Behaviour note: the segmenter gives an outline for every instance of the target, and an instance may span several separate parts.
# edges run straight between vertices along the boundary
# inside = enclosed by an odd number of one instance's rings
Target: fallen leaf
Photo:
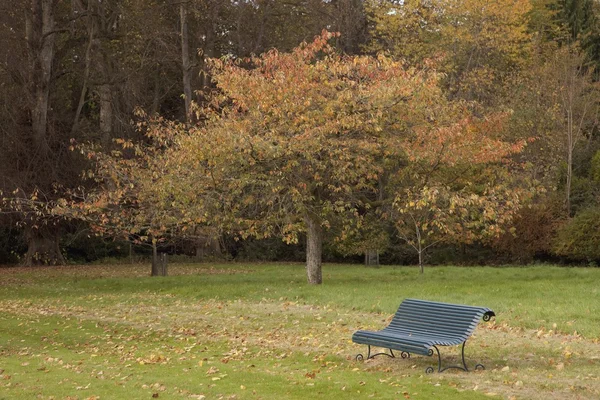
[[[207,370],[206,375],[208,375],[215,374],[219,372],[219,369],[214,367],[211,367]]]

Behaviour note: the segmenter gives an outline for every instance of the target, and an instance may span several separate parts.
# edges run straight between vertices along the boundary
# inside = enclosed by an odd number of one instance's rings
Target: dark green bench
[[[412,354],[431,356],[436,352],[438,357],[438,372],[453,368],[469,371],[464,356],[464,348],[467,340],[473,333],[480,320],[488,321],[496,314],[488,308],[413,299],[405,299],[400,305],[389,326],[379,331],[373,331],[359,330],[352,335],[352,342],[369,345],[367,359],[380,355],[395,357],[393,350],[401,351],[401,358],[408,358]],[[453,346],[462,344],[461,355],[462,365],[449,366],[442,369],[441,355],[438,346]],[[384,352],[371,355],[371,346],[385,348],[390,350],[390,354]],[[425,372],[430,373],[434,371],[434,367],[428,367]],[[358,354],[355,359],[360,360],[364,359],[363,354]],[[484,369],[484,365],[476,364],[475,369],[479,368]]]

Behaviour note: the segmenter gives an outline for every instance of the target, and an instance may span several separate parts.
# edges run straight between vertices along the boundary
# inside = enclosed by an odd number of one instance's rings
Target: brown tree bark
[[[96,60],[99,73],[100,81],[96,88],[99,98],[99,125],[101,136],[101,143],[106,148],[109,146],[113,138],[114,120],[113,110],[114,100],[114,70],[112,56],[109,52],[108,46],[104,44],[111,36],[115,24],[111,21],[114,13],[108,7],[109,5],[105,2],[95,0],[99,18],[97,22],[103,39],[102,41],[99,36],[95,41],[94,47],[96,52]]]
[[[55,8],[58,0],[30,0],[30,8],[26,11],[25,26],[25,36],[27,48],[28,64],[28,81],[27,92],[31,117],[31,135],[33,147],[31,155],[31,161],[40,177],[32,186],[36,187],[54,179],[51,175],[56,167],[51,153],[48,128],[49,111],[51,107],[50,100],[50,93],[53,77],[53,65],[55,61],[55,44],[57,31],[55,20]],[[49,265],[64,264],[65,260],[60,250],[59,243],[59,230],[52,226],[35,227],[36,222],[30,221],[25,236],[29,248],[22,261],[23,265],[37,265],[44,264]]]
[[[198,260],[202,260],[208,258],[213,258],[221,256],[221,247],[220,242],[217,235],[212,235],[208,235],[199,237],[195,240],[195,256]]]
[[[27,233],[28,250],[21,264],[26,266],[43,265],[62,265],[66,263],[66,261],[61,252],[59,244],[59,236],[56,231],[31,228]]]
[[[333,26],[332,31],[337,31],[341,33],[340,37],[336,38],[337,44],[345,53],[352,54],[357,54],[361,53],[361,46],[366,42],[368,35],[368,25],[364,5],[362,0],[332,0],[330,4],[333,8],[332,12]]]
[[[158,257],[157,247],[157,243],[156,239],[152,239],[152,259],[151,272],[151,276],[159,276],[160,261]]]
[[[369,267],[370,266],[374,266],[378,267],[379,265],[379,251],[376,249],[368,249],[365,253],[365,266]]]
[[[29,66],[29,77],[30,87],[33,142],[42,157],[46,157],[50,150],[47,137],[47,128],[50,86],[52,78],[52,66],[54,61],[55,43],[55,30],[54,7],[57,0],[32,0],[30,13],[26,15],[26,38],[28,50]]]
[[[82,84],[82,87],[71,131],[71,134],[74,136],[78,133],[80,117],[84,106],[87,94],[92,60],[92,49],[96,39],[96,34],[97,28],[95,23],[95,19],[92,15],[93,11],[92,6],[93,2],[89,0],[87,8],[87,20],[88,42],[85,55],[85,66]],[[83,9],[82,4],[78,4],[79,8],[76,8],[73,3],[74,10],[80,13]]]
[[[113,91],[111,83],[109,82],[110,78],[108,73],[105,73],[105,81],[98,88],[100,108],[100,121],[99,121],[101,136],[101,143],[106,148],[110,145],[113,135]],[[105,70],[109,68],[104,67]]]
[[[187,4],[182,2],[180,5],[180,27],[181,49],[182,64],[183,84],[185,107],[186,122],[191,122],[192,117],[191,112],[192,91],[191,78],[191,65],[189,51],[189,40],[187,16]]]
[[[307,231],[306,258],[306,265],[308,284],[322,284],[322,253],[323,231],[317,216],[307,215],[305,220]]]

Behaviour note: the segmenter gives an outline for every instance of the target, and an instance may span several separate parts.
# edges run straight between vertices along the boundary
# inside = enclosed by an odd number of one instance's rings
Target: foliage
[[[554,243],[555,252],[560,255],[577,260],[596,261],[600,260],[600,248],[598,245],[600,242],[600,210],[597,208],[592,208],[580,212],[573,218],[569,220],[562,226],[558,230],[557,236]]]
[[[562,199],[555,194],[539,196],[526,207],[521,208],[513,221],[513,227],[512,231],[505,232],[493,241],[492,247],[506,257],[509,263],[531,263],[537,258],[547,258],[553,255],[552,241],[564,218]]]
[[[436,74],[408,69],[384,57],[345,57],[338,54],[327,43],[333,34],[324,33],[313,42],[300,46],[291,53],[270,52],[247,60],[252,68],[245,68],[232,59],[214,62],[212,76],[222,94],[213,100],[220,113],[209,113],[207,125],[191,129],[188,135],[180,135],[166,162],[169,169],[158,187],[178,202],[205,214],[207,219],[242,237],[267,237],[279,232],[286,242],[295,243],[300,232],[308,231],[308,242],[320,243],[319,232],[341,221],[341,232],[361,225],[361,211],[370,209],[369,199],[376,198],[379,177],[384,173],[386,160],[405,157],[410,141],[433,124],[428,118],[437,118],[436,124],[443,124],[448,117],[442,112],[446,104],[438,88]],[[314,254],[318,264],[322,254]],[[187,189],[192,186],[198,189],[190,193]]]
[[[409,64],[421,64],[427,59],[439,59],[440,70],[446,74],[445,85],[449,93],[460,98],[489,105],[496,103],[498,97],[496,93],[510,81],[513,73],[525,67],[528,62],[531,42],[527,27],[527,16],[531,8],[529,1],[525,0],[497,2],[491,2],[483,0],[445,1],[414,0],[401,2],[388,0],[374,0],[368,1],[373,34],[372,40],[367,49],[372,51],[385,50],[397,57],[406,59]]]
[[[591,178],[595,184],[600,184],[600,150],[598,150],[594,155],[591,161],[590,170]]]
[[[281,236],[292,243],[312,228],[308,245],[319,253],[324,242],[328,255],[392,249],[396,228],[413,245],[418,226],[427,226],[424,244],[489,241],[483,209],[492,205],[494,193],[516,191],[514,197],[499,195],[498,202],[510,202],[515,211],[536,185],[544,185],[537,207],[521,219],[518,227],[529,250],[508,245],[517,258],[543,247],[541,236],[551,238],[554,227],[540,236],[524,223],[555,216],[551,228],[595,204],[598,194],[592,153],[598,149],[598,66],[600,62],[600,2],[593,0],[516,0],[491,2],[483,0],[261,0],[245,1],[191,0],[174,4],[166,0],[84,1],[29,0],[0,8],[0,133],[5,156],[0,159],[0,231],[7,230],[21,243],[15,254],[0,251],[0,261],[59,264],[69,258],[69,236],[86,237],[88,227],[70,219],[79,218],[91,223],[96,234],[146,243],[187,242],[191,253],[201,254],[209,245],[217,254],[224,241]],[[442,148],[464,160],[477,152],[477,146],[460,147],[461,135],[474,129],[473,142],[528,143],[525,148],[494,160],[494,154],[470,169],[431,153],[444,129],[451,132]],[[314,42],[294,51],[300,42],[309,40],[324,29],[340,32],[318,50]],[[451,215],[445,211],[454,199],[479,198],[467,206],[473,212]],[[200,146],[203,140],[222,151],[199,150],[195,166],[191,149],[176,155],[180,146]],[[565,216],[555,215],[553,196],[557,189],[565,195]],[[81,157],[69,149],[69,139],[90,144]],[[65,191],[74,194],[80,205],[57,203]],[[138,108],[147,112],[143,126],[136,126]],[[251,138],[224,134],[225,130],[247,132]],[[509,217],[494,230],[510,231]],[[435,217],[444,228],[433,230],[429,219]],[[453,235],[447,227],[463,226],[460,234]],[[212,171],[212,178],[191,171]],[[319,257],[310,257],[317,271]],[[199,112],[192,118],[193,101]],[[218,171],[221,162],[232,165]]]
[[[57,201],[51,213],[67,218],[84,221],[90,224],[93,233],[99,236],[129,241],[135,244],[150,244],[154,248],[160,243],[177,234],[182,237],[197,235],[196,225],[203,219],[192,220],[191,216],[173,212],[169,199],[163,196],[161,192],[154,190],[163,173],[164,163],[164,151],[171,143],[169,137],[161,136],[154,136],[152,132],[147,132],[146,141],[133,143],[131,140],[119,139],[115,142],[121,147],[108,152],[92,144],[73,145],[73,149],[78,151],[94,163],[94,168],[86,171],[86,178],[97,182],[94,190],[79,189],[70,193],[70,198]],[[150,120],[153,126],[164,125],[171,127],[178,127],[176,123],[157,118]],[[141,122],[137,125],[140,130],[146,129],[148,122]],[[140,119],[146,118],[142,112]]]
[[[442,17],[435,1],[410,0],[401,2],[397,1],[375,0],[368,0],[366,4],[369,22],[371,26],[371,41],[365,45],[365,50],[375,53],[383,50],[405,60],[410,65],[421,63],[427,58],[431,58],[438,52],[442,34],[439,29]]]
[[[559,19],[566,25],[568,32],[570,41],[580,43],[582,49],[586,56],[588,63],[600,69],[600,5],[595,0],[559,0],[558,3],[560,12]]]
[[[352,218],[346,221],[347,228],[332,226],[331,232],[334,237],[331,247],[345,256],[358,255],[362,255],[370,251],[384,252],[390,248],[390,242],[394,234],[389,228],[389,222],[382,218],[381,212],[370,210],[364,210],[364,215],[360,218]]]
[[[494,115],[482,120],[465,119],[448,127],[423,132],[424,136],[416,142],[420,144],[409,153],[413,162],[398,175],[398,180],[391,186],[395,188],[395,197],[391,214],[400,236],[419,254],[419,263],[423,272],[423,253],[430,247],[438,243],[470,244],[476,241],[485,243],[497,237],[510,227],[515,214],[531,197],[537,188],[523,177],[519,167],[509,165],[508,158],[523,151],[526,142],[511,143],[500,140],[505,115]],[[464,109],[461,114],[469,114]]]

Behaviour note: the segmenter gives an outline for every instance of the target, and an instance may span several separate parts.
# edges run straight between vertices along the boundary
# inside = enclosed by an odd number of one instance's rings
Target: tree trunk
[[[417,244],[417,249],[419,260],[419,266],[420,274],[423,274],[424,272],[423,257],[425,249],[423,249],[423,245],[420,228],[419,228],[418,224],[415,223],[416,234]]]
[[[200,85],[205,102],[208,98],[208,92],[210,91],[211,83],[211,78],[208,70],[208,66],[206,60],[212,58],[217,57],[218,55],[215,48],[217,39],[215,35],[218,31],[218,25],[219,13],[222,6],[220,6],[215,2],[211,8],[210,12],[210,16],[209,20],[213,22],[206,28],[204,42],[202,47],[199,51],[199,71]]]
[[[111,53],[109,40],[114,29],[114,25],[111,21],[109,10],[110,5],[99,0],[89,0],[88,7],[90,15],[88,22],[88,29],[90,32],[90,56],[93,60],[98,75],[94,89],[98,96],[99,100],[99,122],[100,142],[104,148],[108,148],[114,136],[115,118],[115,94],[114,79],[115,71],[113,59],[114,55]]]
[[[157,243],[156,239],[152,239],[152,261],[151,272],[151,276],[159,276],[160,261],[159,261],[157,249]]]
[[[180,25],[181,47],[183,82],[186,122],[191,122],[192,117],[191,112],[192,91],[191,80],[191,65],[189,53],[189,39],[187,17],[187,7],[185,3],[180,3]]]
[[[167,254],[165,253],[161,253],[160,258],[160,262],[159,275],[162,276],[167,276],[168,258]]]
[[[50,109],[50,93],[52,78],[52,71],[55,55],[55,31],[54,8],[57,0],[30,0],[31,7],[26,14],[25,28],[28,56],[28,97],[31,114],[31,128],[34,157],[37,157],[38,168],[43,169],[54,167],[48,163],[51,153],[48,137],[48,113]],[[41,229],[29,228],[26,234],[28,245],[28,250],[22,263],[28,265],[48,264],[49,265],[64,264],[65,260],[60,251],[58,233],[44,227]],[[47,180],[51,181],[53,177],[47,176]],[[30,221],[30,227],[36,224]]]
[[[100,101],[100,122],[101,142],[105,149],[110,145],[110,143],[113,136],[113,106],[112,85],[106,81],[107,82],[99,86],[98,91]],[[105,79],[110,79],[106,73]]]
[[[134,262],[134,257],[133,246],[131,242],[129,242],[129,260],[132,265]]]
[[[365,266],[379,266],[379,250],[370,249],[365,252]]]
[[[92,1],[89,1],[87,9],[88,37],[88,43],[86,49],[84,74],[80,96],[73,123],[71,133],[74,137],[76,135],[79,127],[79,121],[86,99],[90,74],[92,59],[92,49],[96,39],[96,27],[95,20],[92,16],[93,9],[92,8]],[[84,11],[81,7],[78,11]]]
[[[156,71],[154,75],[154,81],[153,98],[150,115],[154,116],[159,113],[160,107],[161,93],[161,82],[160,69],[160,65],[157,65]]]
[[[571,216],[571,190],[572,186],[573,166],[574,138],[573,123],[573,118],[572,109],[569,107],[567,110],[567,163],[566,184],[565,193],[566,191],[565,203],[566,213],[568,218],[572,217]]]
[[[307,228],[306,260],[306,266],[308,282],[310,284],[322,284],[322,251],[323,231],[317,217],[313,216],[307,216],[305,221]]]
[[[66,262],[60,250],[58,233],[47,230],[30,229],[26,236],[28,245],[28,250],[21,264],[27,266],[42,265],[64,265]]]
[[[54,60],[55,29],[54,12],[54,0],[32,0],[31,14],[27,14],[26,25],[26,33],[30,70],[30,90],[32,105],[31,110],[33,137],[34,144],[41,156],[46,156],[50,150],[47,137],[47,122],[48,118],[50,86],[52,77],[52,67]]]
[[[195,256],[198,260],[202,260],[206,258],[218,258],[221,254],[221,247],[219,239],[216,235],[212,235],[208,234],[207,236],[202,236],[196,239],[194,243],[195,249]]]

